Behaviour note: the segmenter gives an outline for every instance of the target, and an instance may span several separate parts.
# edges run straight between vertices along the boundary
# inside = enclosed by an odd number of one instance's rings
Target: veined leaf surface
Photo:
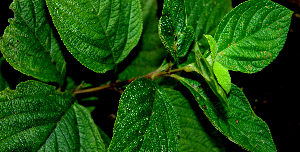
[[[205,36],[203,35],[214,35],[218,26],[219,23],[224,16],[232,9],[231,0],[192,0],[188,1],[185,1],[185,7],[187,19],[187,25],[193,27],[194,33],[194,39],[197,43],[200,49],[201,53],[205,52],[209,49],[209,45],[207,39],[203,37]],[[193,51],[190,51],[187,56],[187,58],[185,62],[178,66],[182,67],[195,62],[195,58],[194,53]]]
[[[291,22],[292,11],[284,7],[269,0],[250,0],[239,5],[226,15],[219,25],[214,37],[217,43],[218,52],[216,58],[216,60],[229,70],[239,71],[246,73],[254,73],[260,71],[274,60],[282,49],[285,43]]]
[[[276,147],[274,143],[268,126],[262,119],[255,115],[245,95],[236,85],[232,84],[228,99],[228,106],[221,102],[216,98],[207,94],[199,82],[194,80],[185,78],[178,76],[177,79],[179,79],[183,85],[185,85],[191,92],[194,96],[200,107],[211,122],[214,126],[217,129],[227,137],[231,141],[250,151],[255,151],[259,152],[264,151],[269,151],[271,152],[276,151]]]
[[[56,91],[55,87],[36,81],[31,80],[18,84],[16,90],[7,89],[1,92],[0,93],[0,147],[1,151],[81,151],[104,151],[105,148],[96,126],[87,110],[82,106],[75,102],[76,100],[73,96],[68,93],[61,93]]]
[[[142,29],[142,17],[141,8],[139,0],[102,0],[104,1],[92,0],[46,0],[51,15],[55,26],[59,33],[61,38],[69,51],[81,64],[94,71],[100,73],[105,73],[106,71],[114,69],[116,65],[125,59],[130,52],[137,44],[141,35]]]
[[[142,0],[141,3],[143,14],[143,33],[140,40],[139,44],[140,48],[132,50],[132,52],[125,61],[120,64],[118,69],[122,69],[122,67],[128,63],[126,67],[122,72],[118,74],[118,79],[121,81],[127,80],[131,78],[140,76],[145,75],[157,69],[165,58],[168,52],[166,50],[159,37],[158,32],[158,27],[159,19],[157,15],[157,0]]]
[[[185,1],[185,5],[187,18],[187,25],[193,27],[195,35],[195,41],[199,41],[199,46],[203,51],[208,50],[209,46],[205,38],[204,37],[205,34],[214,35],[215,32],[219,23],[224,16],[232,9],[231,0],[188,0],[190,1]]]
[[[169,99],[163,89],[151,81],[145,78],[139,78],[131,83],[126,89],[122,95],[118,109],[117,118],[115,123],[113,137],[108,151],[116,152],[114,151],[170,151],[174,152],[178,151],[178,144],[179,126],[177,116],[171,104]]]
[[[17,70],[25,74],[46,82],[57,82],[62,85],[66,71],[66,64],[64,58],[48,21],[46,17],[46,13],[45,9],[46,5],[45,0],[37,0],[33,1],[23,0],[14,0],[10,7],[14,12],[14,18],[8,20],[10,24],[6,29],[0,41],[0,49],[2,54],[9,64]]]
[[[179,151],[184,152],[189,151],[202,152],[200,151],[209,152],[216,152],[225,151],[224,145],[218,136],[221,135],[210,123],[209,121],[201,120],[197,116],[195,110],[198,108],[193,107],[187,99],[178,91],[170,89],[164,89],[170,99],[173,106],[178,116],[180,126],[179,147]],[[206,125],[207,122],[210,126]]]
[[[185,10],[185,4],[184,0],[166,0],[168,1],[164,1],[164,4],[162,14],[159,25],[159,34],[162,41],[165,46],[173,58],[174,58],[177,62],[180,57],[184,57],[188,52],[189,47],[192,42],[194,39],[194,34],[193,29],[191,26],[187,26],[187,22]]]

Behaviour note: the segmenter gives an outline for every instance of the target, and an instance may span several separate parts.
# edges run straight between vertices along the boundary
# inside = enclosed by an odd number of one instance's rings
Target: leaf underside
[[[16,90],[7,89],[1,92],[0,93],[0,143],[1,151],[84,151],[103,151],[105,148],[96,126],[87,110],[82,106],[75,102],[76,99],[68,93],[60,93],[55,90],[55,87],[36,81],[31,80],[18,84]]]
[[[291,17],[293,12],[285,7],[268,0],[250,0],[252,1],[247,1],[239,5],[226,15],[220,23],[214,37],[217,43],[218,52],[216,58],[216,60],[229,70],[238,71],[246,73],[254,73],[260,71],[274,60],[282,49],[285,42],[291,21]]]
[[[164,90],[150,80],[143,78],[139,78],[131,83],[126,89],[122,95],[119,106],[118,110],[117,117],[114,127],[114,132],[109,151],[178,151],[178,142],[179,126],[176,114]]]
[[[94,71],[100,73],[105,73],[106,71],[114,69],[116,65],[123,61],[138,42],[142,31],[142,17],[141,8],[139,0],[122,0],[116,1],[106,0],[102,1],[92,0],[84,0],[80,1],[74,0],[46,0],[47,4],[55,26],[68,50],[81,64]]]
[[[54,36],[50,25],[46,17],[46,4],[44,0],[29,1],[21,0],[14,0],[10,7],[14,12],[15,17],[9,20],[10,25],[6,28],[4,33],[0,41],[0,49],[2,54],[9,64],[17,70],[25,74],[46,82],[57,82],[62,85],[66,71],[66,64],[64,58],[57,42]]]

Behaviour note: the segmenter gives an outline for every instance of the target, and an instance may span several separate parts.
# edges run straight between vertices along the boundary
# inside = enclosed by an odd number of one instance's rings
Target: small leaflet
[[[213,70],[218,82],[226,92],[228,94],[230,90],[231,86],[231,79],[228,69],[227,69],[218,62],[215,62],[213,65]]]
[[[217,51],[217,46],[216,42],[212,36],[210,35],[204,35],[207,39],[208,42],[210,46],[210,48],[212,60],[214,62]]]

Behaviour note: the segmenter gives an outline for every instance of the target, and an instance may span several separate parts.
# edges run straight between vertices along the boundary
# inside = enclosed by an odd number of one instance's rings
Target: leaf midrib
[[[105,34],[105,37],[108,43],[110,50],[110,51],[112,54],[113,62],[116,63],[116,61],[113,49],[112,50],[112,45],[110,39],[108,37],[109,34],[107,33],[107,29],[105,29],[105,26],[104,26],[99,14],[97,12],[97,15],[96,15],[103,30]],[[109,26],[110,16],[112,11],[111,10],[111,6],[113,2],[110,2],[110,11],[108,19],[108,24]],[[97,8],[92,4],[91,0],[89,0],[90,3],[93,8],[93,9],[97,10],[99,9],[95,9]],[[121,10],[121,5],[120,8]],[[88,13],[87,11],[86,13]]]
[[[271,26],[271,25],[275,23],[276,22],[271,22],[273,23],[268,25],[268,26],[261,28],[257,31],[250,35],[246,36],[238,41],[234,43],[232,43],[233,41],[232,42],[233,37],[232,36],[230,45],[218,53],[218,56],[222,56],[221,53],[223,53],[224,51],[224,53],[228,51],[226,50],[230,50],[232,46],[236,44],[237,45],[241,42],[243,42],[246,38],[251,37],[260,31],[266,29]],[[276,8],[269,12],[263,20],[264,21],[270,13],[277,9],[283,9],[281,8]],[[260,10],[264,8],[266,6],[262,6],[260,9],[256,10],[256,11],[253,15],[252,17],[253,19],[254,15],[255,14]],[[251,8],[248,8],[245,12],[251,9],[253,7],[249,7]],[[235,25],[237,24],[240,19],[240,16],[239,19],[236,23]],[[248,23],[246,30],[249,26],[249,25]],[[229,22],[227,22],[226,26],[227,26]],[[222,30],[222,34],[223,32],[225,28]],[[234,26],[234,29],[237,27],[235,26]],[[252,19],[249,21],[250,22]],[[219,38],[218,41],[219,43]],[[217,45],[219,44],[218,42]],[[234,15],[236,15],[235,13]],[[232,30],[234,31],[236,30],[234,30]]]
[[[36,40],[37,40],[44,50],[44,54],[45,52],[50,58],[51,60],[52,58],[52,56],[50,54],[51,51],[46,48],[42,42],[41,42],[34,29],[31,28],[23,16],[18,12],[22,9],[21,8],[19,1],[16,2],[18,2],[16,7],[17,7],[15,11],[14,9],[14,13],[20,17],[26,25],[29,30],[30,28],[31,34],[32,32],[34,36]],[[37,24],[36,19],[36,15],[35,11],[36,9],[31,10],[35,12],[33,13],[34,17],[34,27],[38,27],[35,25]],[[59,75],[60,79],[62,80],[61,74],[56,65],[54,65],[56,70]],[[44,22],[40,23],[41,25],[40,27],[42,27],[42,25],[45,25],[48,23],[49,24],[46,19],[45,21],[44,19]],[[34,7],[34,5],[32,1],[27,2],[32,4],[33,5],[29,5]],[[31,55],[30,55],[25,52],[21,51],[22,52],[27,55],[29,56],[33,56]],[[50,44],[48,45],[52,46],[51,44],[52,42],[50,37],[49,43],[50,41]],[[43,73],[48,75],[52,75],[54,74],[47,73]],[[51,38],[51,36],[52,30],[49,33]],[[42,58],[43,57],[39,57],[35,56],[35,57],[40,58]],[[16,22],[16,20],[12,21],[15,22]],[[16,28],[15,25],[14,28]],[[46,58],[44,58],[44,59],[48,59]],[[25,68],[27,67],[25,66],[24,66]],[[29,13],[31,13],[30,11]],[[24,38],[26,38],[25,36]]]
[[[231,133],[227,131],[229,130],[223,130],[225,129],[220,127],[221,125],[220,126],[221,122],[221,119],[219,118],[216,120],[212,119],[210,113],[206,111],[203,110],[201,106],[200,106],[204,113],[212,124],[213,124],[213,126],[223,134],[230,137],[233,136],[229,134]],[[208,99],[207,101],[205,96],[204,96],[200,93],[199,93],[195,90],[193,91],[197,92],[197,94],[201,96],[203,100],[205,100],[209,105],[210,101]],[[222,116],[222,114],[217,111],[214,106],[211,106],[214,110],[215,111],[219,114],[218,115]],[[187,84],[192,88],[193,88],[190,84],[183,80],[181,81],[183,81]],[[227,122],[228,119],[225,120],[227,121],[223,121],[228,124],[228,120]],[[238,130],[242,133],[244,134],[243,132],[238,129],[236,130]],[[237,143],[241,143],[239,142],[238,142],[235,140],[233,140]],[[246,135],[245,137],[248,139],[248,138]],[[229,126],[231,126],[230,124]]]

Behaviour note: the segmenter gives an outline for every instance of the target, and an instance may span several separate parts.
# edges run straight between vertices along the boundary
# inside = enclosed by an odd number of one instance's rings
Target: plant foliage
[[[213,1],[203,0],[165,0],[160,19],[156,15],[157,5],[156,0],[105,0],[101,1],[89,0],[14,0],[10,7],[16,16],[9,20],[10,25],[6,28],[0,40],[1,57],[0,65],[6,60],[13,68],[36,79],[20,82],[14,90],[10,89],[8,82],[0,75],[0,151],[195,151],[225,151],[224,145],[219,137],[221,134],[248,151],[277,151],[268,125],[254,113],[243,91],[237,86],[231,83],[230,70],[246,73],[254,73],[260,71],[271,63],[283,48],[291,21],[292,11],[269,0],[249,0],[231,9],[231,0],[217,0]],[[90,112],[95,108],[86,108],[77,101],[96,100],[100,99],[91,95],[88,99],[77,98],[78,94],[100,91],[109,88],[113,88],[122,94],[119,104],[113,135],[111,139],[95,124]],[[67,77],[66,60],[59,46],[60,39],[72,55],[83,65],[96,73],[103,73],[114,70],[114,77],[100,86],[83,82],[77,86],[72,76]],[[183,85],[193,98],[187,98],[177,86]],[[199,120],[195,110],[202,111],[209,121]],[[190,105],[194,103],[200,106],[196,109]],[[53,86],[49,82],[55,82],[57,87]],[[57,29],[59,37],[54,36]],[[56,29],[52,29],[52,21]],[[208,121],[213,126],[207,125]],[[51,17],[47,17],[49,12]]]

